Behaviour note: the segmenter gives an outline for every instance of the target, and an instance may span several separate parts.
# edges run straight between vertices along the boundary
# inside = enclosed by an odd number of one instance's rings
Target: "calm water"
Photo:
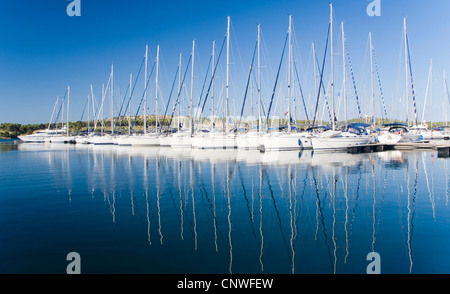
[[[367,254],[374,251],[381,255],[381,273],[450,273],[450,210],[449,199],[450,181],[448,167],[450,159],[438,158],[436,151],[395,151],[367,154],[313,154],[309,152],[262,153],[250,151],[174,151],[169,148],[110,147],[44,144],[0,144],[0,273],[65,273],[68,262],[65,258],[70,251],[81,254],[81,273],[217,273],[222,274],[271,273],[366,273]]]

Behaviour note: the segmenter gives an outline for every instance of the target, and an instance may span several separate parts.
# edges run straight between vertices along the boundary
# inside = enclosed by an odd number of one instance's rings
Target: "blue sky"
[[[230,90],[231,114],[238,115],[241,107],[257,32],[257,24],[261,24],[263,40],[262,85],[263,101],[266,107],[269,102],[288,26],[288,16],[292,13],[295,35],[294,58],[299,70],[301,86],[310,109],[315,101],[314,78],[311,44],[315,43],[318,59],[322,61],[329,17],[329,0],[298,0],[160,1],[81,0],[81,17],[68,17],[66,7],[72,1],[60,0],[33,1],[29,0],[0,0],[0,122],[45,123],[49,121],[57,95],[62,96],[70,84],[70,119],[79,121],[92,83],[96,99],[100,100],[102,83],[106,84],[112,63],[114,67],[115,95],[124,94],[131,73],[136,76],[148,43],[151,67],[156,55],[156,46],[160,44],[160,113],[164,111],[178,63],[179,53],[183,53],[183,71],[192,47],[192,40],[196,40],[196,54],[194,68],[194,101],[198,100],[211,53],[213,39],[217,42],[217,52],[226,33],[227,16],[231,17]],[[334,0],[335,101],[339,119],[343,119],[343,102],[339,99],[342,86],[342,46],[340,26],[343,20],[359,97],[364,114],[370,114],[370,62],[368,35],[371,31],[383,91],[389,116],[404,120],[406,107],[404,99],[405,78],[402,42],[403,19],[406,15],[419,121],[422,117],[431,57],[433,61],[433,100],[428,96],[425,119],[443,120],[450,116],[448,99],[444,96],[443,69],[450,75],[449,48],[450,20],[448,16],[450,2],[446,0],[419,1],[415,0],[381,0],[381,16],[370,17],[366,14],[367,0]],[[224,55],[220,61],[215,85],[216,113],[223,112],[225,61]],[[349,117],[358,117],[352,83],[349,71],[347,77],[348,109]],[[286,97],[287,63],[283,62],[276,98]],[[136,111],[144,86],[142,79],[137,85],[132,104],[132,113]],[[149,84],[149,112],[154,113],[154,77]],[[297,88],[297,119],[305,119],[304,113]],[[330,61],[328,55],[324,78],[325,87],[330,81]],[[381,110],[378,83],[376,79],[376,112]],[[287,109],[278,98],[275,110],[280,113]],[[186,93],[190,92],[190,74],[188,74]],[[115,112],[116,116],[121,103],[116,101]],[[251,114],[250,104],[247,104],[245,114]],[[411,100],[409,110],[413,109]]]

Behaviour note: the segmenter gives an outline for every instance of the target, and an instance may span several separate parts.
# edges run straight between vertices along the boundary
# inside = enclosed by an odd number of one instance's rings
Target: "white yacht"
[[[257,131],[251,131],[243,133],[238,133],[236,137],[236,144],[238,149],[249,150],[257,150],[260,148],[261,142],[261,133]]]
[[[191,148],[192,146],[192,140],[190,132],[181,130],[181,131],[171,134],[166,137],[166,139],[171,148]]]
[[[268,133],[261,136],[260,145],[260,151],[286,151],[295,150],[312,149],[313,147],[310,134],[305,132],[276,132],[272,133]]]
[[[429,129],[427,125],[423,124],[413,126],[408,129],[411,134],[415,134],[419,136],[419,139],[423,140],[438,139],[444,139],[446,134],[442,131],[437,130]]]
[[[98,145],[114,145],[115,143],[115,137],[111,135],[107,134],[102,134],[100,135],[96,134],[91,137],[90,138],[88,142],[91,144]]]
[[[337,151],[344,150],[349,147],[367,144],[371,142],[372,139],[370,135],[365,134],[362,128],[365,126],[356,124],[351,124],[343,131],[329,129],[322,132],[316,133],[311,138],[313,150],[322,150]]]
[[[57,136],[63,136],[67,131],[65,125],[63,128],[56,130],[52,130],[48,129],[44,130],[41,130],[29,135],[25,135],[19,136],[18,137],[22,142],[37,143],[43,143],[47,141],[51,138]]]
[[[159,135],[155,133],[149,133],[147,134],[135,134],[118,138],[117,139],[117,144],[121,146],[160,146]]]
[[[191,140],[192,148],[197,149],[233,149],[237,148],[236,136],[234,133],[214,132],[201,132],[194,135]]]

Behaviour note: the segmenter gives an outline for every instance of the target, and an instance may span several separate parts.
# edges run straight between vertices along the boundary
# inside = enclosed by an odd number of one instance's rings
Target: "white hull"
[[[30,135],[18,136],[18,137],[22,142],[33,143],[41,143],[48,142],[49,139],[53,137],[60,136],[64,136],[66,133],[66,129],[64,126],[62,129],[54,130],[50,130],[48,129],[39,131],[36,133]]]
[[[131,146],[131,144],[128,138],[130,137],[128,136],[124,135],[126,136],[121,136],[116,138],[116,141],[117,145],[122,146]]]
[[[190,133],[185,132],[181,132],[179,133],[175,133],[170,135],[166,138],[170,147],[175,148],[191,148],[192,144],[192,139],[190,135]]]
[[[421,135],[423,140],[441,139],[444,139],[445,137],[445,136],[444,132],[432,130],[430,130],[428,131],[420,132],[419,134]]]
[[[237,148],[236,138],[234,134],[212,133],[207,133],[203,134],[198,134],[192,137],[192,148],[197,149],[233,149]]]
[[[75,143],[78,144],[90,144],[90,137],[86,136],[77,136],[79,137],[75,137]]]
[[[375,136],[376,141],[377,141],[382,144],[397,144],[402,138],[403,137],[399,134],[396,134],[388,132],[386,132]]]
[[[45,142],[46,138],[48,138],[48,136],[38,136],[28,135],[26,136],[18,136],[18,137],[22,142],[29,143],[41,143]]]
[[[265,151],[287,151],[296,150],[311,149],[313,148],[311,139],[308,134],[294,133],[273,133],[271,134],[265,134],[262,136],[260,141],[261,149]]]
[[[326,150],[335,151],[344,150],[349,147],[361,145],[368,144],[371,140],[369,136],[364,136],[358,135],[351,133],[344,132],[330,136],[328,136],[325,131],[323,136],[321,133],[311,138],[312,142],[313,150]]]
[[[90,143],[96,145],[113,145],[115,144],[115,140],[114,137],[107,135],[103,136],[92,136],[89,140]]]
[[[159,138],[159,143],[161,147],[170,147],[170,143],[167,135],[160,135]]]
[[[120,140],[118,140],[118,144],[120,145],[131,146],[160,146],[160,144],[159,137],[155,134],[149,134],[145,135],[137,135],[125,137]]]
[[[414,142],[422,140],[422,139],[421,135],[412,133],[410,132],[406,132],[402,134],[402,139],[398,142]]]
[[[54,136],[47,138],[45,142],[52,143],[76,143],[75,138],[76,137],[70,136]]]
[[[260,148],[261,134],[257,132],[248,132],[250,133],[238,134],[236,137],[236,144],[238,149],[251,150],[257,150]]]

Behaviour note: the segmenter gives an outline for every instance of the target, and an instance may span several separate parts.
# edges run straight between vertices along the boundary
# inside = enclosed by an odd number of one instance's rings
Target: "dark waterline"
[[[221,274],[361,273],[366,273],[368,253],[375,251],[381,255],[381,273],[450,273],[450,218],[448,200],[450,185],[448,170],[449,159],[439,158],[431,151],[392,151],[368,154],[294,152],[212,151],[175,151],[169,148],[144,148],[107,146],[0,143],[0,225],[3,229],[0,235],[0,273],[65,273],[68,262],[65,258],[69,252],[79,252],[81,259],[81,273],[170,273],[177,274],[216,273]]]

